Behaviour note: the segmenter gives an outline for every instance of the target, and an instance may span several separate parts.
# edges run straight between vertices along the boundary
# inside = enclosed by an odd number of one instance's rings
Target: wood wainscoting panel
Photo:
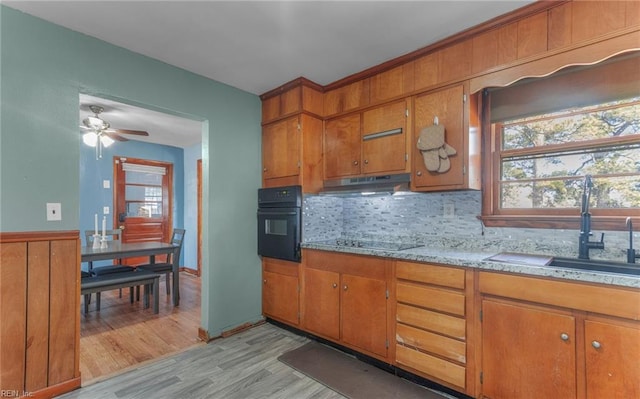
[[[25,343],[26,329],[27,271],[26,243],[22,242],[14,243],[0,243],[0,320],[0,356],[2,363],[0,370],[0,386],[4,390],[13,390],[22,391],[24,386],[25,370]]]
[[[79,360],[80,314],[80,240],[78,231],[0,233],[0,314],[2,322],[0,326],[0,354],[2,361],[0,369],[0,387],[5,391],[28,392],[35,397],[51,397],[77,388],[80,384]]]
[[[78,259],[79,243],[71,240],[51,241],[50,264],[50,283],[51,291],[50,295],[49,334],[49,385],[58,384],[76,377],[79,369],[75,361],[78,342],[79,327],[78,320],[80,313],[79,296],[79,265],[73,261]]]
[[[48,379],[48,368],[42,366],[48,364],[49,354],[49,334],[50,274],[50,241],[36,241],[27,243],[28,253],[28,262],[27,266],[28,282],[27,323],[25,391],[33,392],[47,387]]]

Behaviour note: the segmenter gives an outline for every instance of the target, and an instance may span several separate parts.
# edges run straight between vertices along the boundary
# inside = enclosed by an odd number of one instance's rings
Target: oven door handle
[[[275,215],[292,216],[296,216],[298,212],[292,211],[272,210],[258,210],[257,214],[259,215],[257,216],[264,215]]]

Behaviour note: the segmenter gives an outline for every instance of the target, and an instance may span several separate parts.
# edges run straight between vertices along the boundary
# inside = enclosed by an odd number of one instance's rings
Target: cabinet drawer
[[[465,376],[466,372],[465,367],[453,363],[400,345],[396,345],[396,357],[397,363],[411,368],[428,376],[433,377],[463,389],[465,388]]]
[[[411,280],[429,284],[439,285],[454,288],[461,289],[465,289],[465,274],[464,270],[454,268],[424,264],[399,261],[396,264],[396,277],[400,279]]]
[[[420,306],[426,308],[456,315],[461,316],[465,316],[465,296],[461,293],[403,282],[398,282],[396,288],[397,301],[400,302]]]
[[[462,342],[446,337],[402,324],[398,324],[396,328],[396,339],[398,343],[413,347],[460,363],[466,363],[466,344]]]
[[[465,321],[464,319],[411,306],[398,303],[396,311],[396,321],[442,334],[451,337],[462,340],[466,339],[465,328]]]

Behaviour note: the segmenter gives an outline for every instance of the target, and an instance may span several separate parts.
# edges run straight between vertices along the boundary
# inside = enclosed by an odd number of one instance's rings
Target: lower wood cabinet
[[[263,258],[263,273],[262,310],[264,315],[279,321],[296,326],[299,324],[299,276],[299,263],[269,258]]]
[[[639,398],[640,392],[640,291],[636,289],[547,279],[498,273],[480,272],[478,281],[482,304],[482,397],[495,399],[506,398],[586,398],[590,399],[609,398]]]
[[[395,280],[396,306],[396,366],[465,393],[468,388],[467,379],[467,316],[466,273],[464,269],[403,261],[397,261]]]
[[[585,335],[584,346],[586,371],[586,395],[587,399],[608,398],[640,398],[640,322],[628,323],[621,320],[595,319],[588,319],[584,321]]]
[[[387,280],[389,265],[388,261],[381,258],[306,250],[302,256],[305,260],[303,289],[304,317],[303,328],[310,332],[357,350],[370,356],[385,360],[388,355],[388,301]]]
[[[576,398],[576,329],[575,318],[570,313],[529,307],[524,305],[498,302],[491,300],[483,300],[482,304],[483,324],[482,335],[483,359],[482,363],[483,387],[482,391],[485,398],[552,398],[563,399]]]

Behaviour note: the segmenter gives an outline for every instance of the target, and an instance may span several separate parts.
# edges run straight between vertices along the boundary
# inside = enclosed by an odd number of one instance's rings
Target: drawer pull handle
[[[345,284],[343,288],[345,292],[346,291],[348,290],[348,286],[346,285]]]
[[[332,288],[335,288],[333,289],[337,288],[337,284],[335,283],[333,283],[332,286]]]
[[[602,345],[601,344],[599,341],[594,340],[591,344],[592,344],[592,347],[596,349],[600,349]]]
[[[560,336],[560,338],[564,341],[568,341],[569,339],[569,335],[566,333],[562,333]]]

